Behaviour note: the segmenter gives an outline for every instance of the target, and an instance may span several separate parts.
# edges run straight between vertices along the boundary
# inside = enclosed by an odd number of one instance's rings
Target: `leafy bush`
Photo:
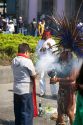
[[[12,64],[11,63],[11,57],[10,57],[3,53],[4,54],[0,54],[0,65],[4,65],[4,66]]]
[[[34,54],[37,43],[40,38],[41,37],[35,37],[27,35],[29,36],[25,36],[21,34],[0,34],[0,66],[2,61],[3,63],[2,59],[3,60],[7,60],[6,61],[8,60],[10,63],[12,59],[16,54],[17,52],[18,45],[24,42],[30,44],[28,45],[32,48],[31,49],[32,56],[31,56],[33,61],[35,62],[35,61],[34,57],[35,58]],[[4,63],[1,64],[3,65]]]
[[[5,60],[5,56],[7,61],[7,57],[9,60],[9,57],[11,61],[12,59],[15,55],[16,55],[18,46],[19,44],[24,42],[29,44],[31,48],[31,52],[34,53],[37,43],[37,41],[41,38],[37,37],[29,36],[30,35],[26,36],[25,36],[21,34],[0,34],[0,56],[1,54],[0,58],[0,63],[1,65],[1,61],[2,59]],[[2,56],[4,58],[1,59]]]
[[[17,53],[17,48],[20,43],[25,42],[29,44],[32,49],[32,52],[34,52],[37,42],[39,39],[39,37],[27,36],[25,36],[21,34],[0,34],[0,51],[4,51],[7,47],[8,49],[8,47],[14,49]]]

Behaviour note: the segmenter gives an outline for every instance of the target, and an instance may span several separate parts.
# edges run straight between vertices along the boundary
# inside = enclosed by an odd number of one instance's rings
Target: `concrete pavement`
[[[13,83],[9,83],[5,84],[6,83],[2,84],[1,82],[0,87],[0,125],[14,125],[14,121],[13,106],[13,90],[12,92]],[[42,101],[42,105],[45,106],[49,105],[53,107],[57,107],[56,99],[52,98],[50,91],[49,78],[47,78],[47,82],[46,86],[47,90],[46,92],[46,96],[42,98],[43,97],[39,97],[39,82],[37,78],[36,83],[37,99],[37,103],[38,105],[40,98]],[[38,117],[34,118],[34,125],[55,125],[55,121],[49,120],[49,118],[47,118],[43,116],[44,117]]]

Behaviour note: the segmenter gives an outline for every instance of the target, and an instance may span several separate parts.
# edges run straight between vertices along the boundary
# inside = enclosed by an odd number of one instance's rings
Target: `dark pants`
[[[14,107],[15,121],[15,125],[33,125],[33,105],[32,98],[32,94],[26,94],[20,95],[14,94]]]

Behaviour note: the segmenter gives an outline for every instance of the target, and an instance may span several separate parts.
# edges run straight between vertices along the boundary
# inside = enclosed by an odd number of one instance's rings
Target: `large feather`
[[[59,45],[65,47],[63,48],[69,49],[75,53],[76,53],[77,56],[79,56],[83,57],[83,33],[80,33],[80,29],[77,28],[77,21],[78,23],[77,17],[70,20],[68,20],[65,16],[61,17],[60,16],[57,18],[56,18],[52,16],[53,17],[48,16],[48,17],[56,26],[58,24],[60,28],[59,32],[57,29],[58,35],[59,39],[60,37]]]

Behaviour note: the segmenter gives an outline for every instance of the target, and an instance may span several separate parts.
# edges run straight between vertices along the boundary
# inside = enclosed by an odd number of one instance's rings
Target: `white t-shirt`
[[[57,51],[58,49],[55,44],[56,44],[54,39],[50,38],[48,39],[44,42],[43,47],[47,49],[46,50],[53,52]],[[48,44],[49,42],[52,48],[51,47],[50,49]]]
[[[40,39],[42,40],[39,40],[36,48],[36,52],[39,57],[43,55],[44,54],[43,50],[41,53],[40,49],[42,48],[45,41],[46,40]]]
[[[27,93],[31,93],[32,92],[33,84],[32,79],[31,81],[31,76],[37,75],[36,74],[35,69],[33,64],[31,60],[27,58],[20,56],[18,56],[14,58],[12,62],[12,66],[14,79],[14,83],[13,87],[14,93],[15,93],[19,95],[21,95]]]
[[[12,33],[15,31],[14,26],[14,24],[9,24],[7,25],[8,27],[8,31]]]

